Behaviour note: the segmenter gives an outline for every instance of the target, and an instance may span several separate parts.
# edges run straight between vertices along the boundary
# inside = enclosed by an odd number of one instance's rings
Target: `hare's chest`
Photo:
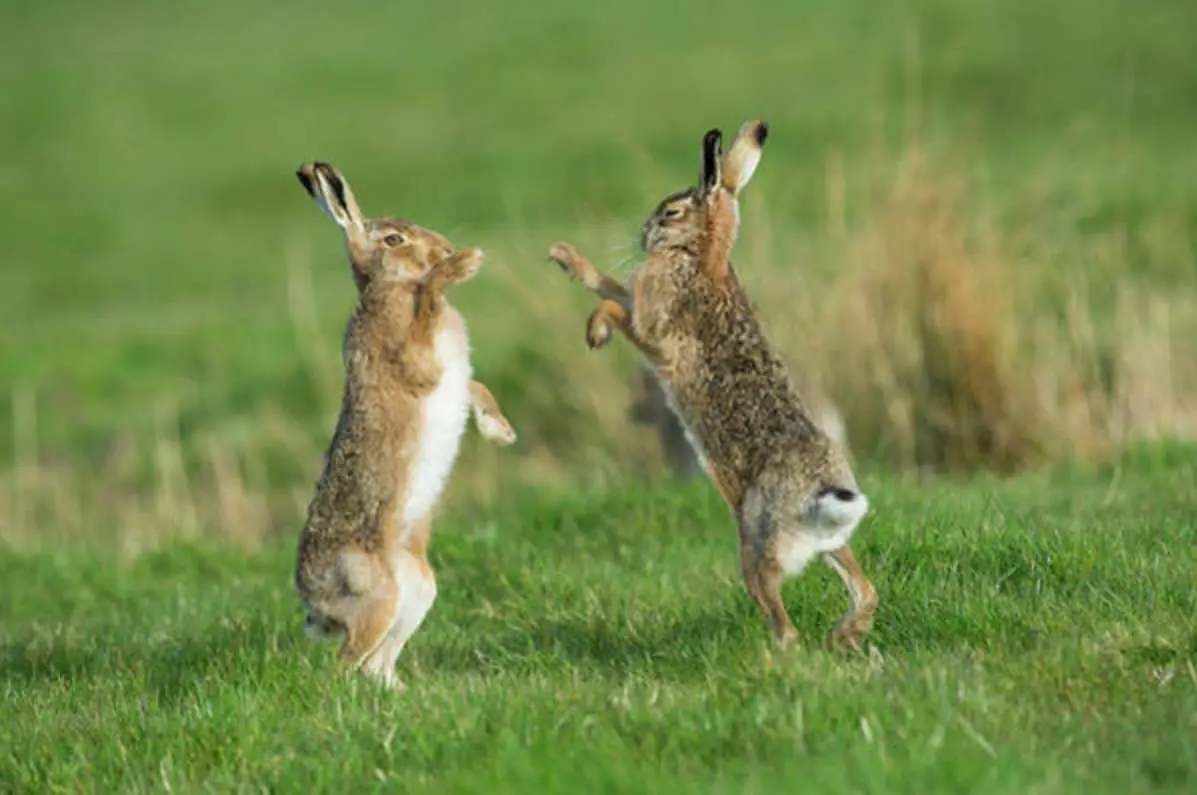
[[[706,318],[706,296],[694,279],[684,280],[676,270],[663,267],[653,267],[651,262],[637,271],[632,278],[632,322],[641,339],[658,347],[670,340],[692,336],[696,325],[700,325]]]
[[[461,329],[450,327],[441,329],[436,338],[435,353],[443,371],[436,388],[422,401],[421,427],[404,513],[405,524],[409,526],[424,519],[435,505],[445,487],[458,454],[469,411],[471,370],[468,341]]]

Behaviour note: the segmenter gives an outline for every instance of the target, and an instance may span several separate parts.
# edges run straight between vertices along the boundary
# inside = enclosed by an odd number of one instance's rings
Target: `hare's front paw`
[[[588,346],[593,350],[599,349],[607,344],[610,340],[612,335],[610,326],[605,316],[601,313],[597,311],[591,315],[588,321],[586,333],[586,338]]]
[[[449,258],[442,267],[446,270],[447,282],[458,284],[465,282],[475,277],[481,268],[484,257],[483,251],[476,247],[470,247],[457,252]]]
[[[571,279],[585,282],[587,274],[585,266],[586,260],[571,243],[559,242],[550,247],[548,259],[556,263]]]
[[[483,438],[499,446],[507,446],[516,441],[517,436],[514,429],[505,417],[491,413],[479,413],[477,417],[477,427]]]

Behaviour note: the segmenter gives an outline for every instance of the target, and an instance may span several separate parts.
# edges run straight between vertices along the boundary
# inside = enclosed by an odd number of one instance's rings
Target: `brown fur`
[[[431,514],[408,527],[403,516],[421,440],[426,400],[440,384],[444,366],[438,358],[436,340],[443,335],[469,350],[464,320],[445,300],[445,289],[470,279],[481,266],[482,252],[474,248],[456,251],[442,235],[407,221],[363,218],[347,181],[329,164],[308,163],[297,173],[306,190],[343,229],[359,300],[346,328],[343,346],[345,381],[341,410],[299,543],[295,585],[308,613],[308,627],[318,634],[344,634],[339,660],[344,670],[362,670],[387,684],[398,685],[393,666],[403,644],[419,624],[435,596],[435,577],[427,559]],[[467,386],[477,424],[493,442],[509,444],[515,436],[490,392],[476,380]],[[421,599],[422,610],[403,602]]]
[[[643,364],[637,369],[632,385],[633,399],[628,412],[629,419],[634,423],[655,428],[666,464],[676,477],[688,479],[700,473],[701,468],[694,450],[686,436],[684,428],[668,403],[668,398],[649,365]],[[815,423],[843,452],[851,462],[852,456],[840,411],[831,398],[812,381],[803,378],[804,372],[790,364],[790,372],[799,393],[808,408]]]
[[[868,506],[844,454],[815,423],[780,357],[770,345],[728,258],[739,227],[737,194],[753,175],[768,128],[761,122],[746,123],[725,158],[720,150],[721,135],[713,129],[703,139],[703,164],[699,186],[667,196],[644,224],[641,240],[647,259],[625,287],[604,276],[572,246],[560,242],[551,249],[550,259],[603,298],[587,322],[587,342],[592,348],[605,345],[614,325],[640,350],[669,396],[679,420],[702,451],[706,473],[735,514],[740,530],[742,571],[748,589],[782,645],[793,641],[797,634],[780,598],[780,585],[785,575],[798,573],[812,557],[820,556],[840,574],[848,589],[852,606],[829,639],[829,646],[856,647],[870,627],[877,602],[875,591],[846,545]]]

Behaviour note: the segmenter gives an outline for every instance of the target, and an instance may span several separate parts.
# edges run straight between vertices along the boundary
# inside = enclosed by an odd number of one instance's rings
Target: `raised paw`
[[[505,417],[492,413],[478,413],[477,418],[477,427],[483,438],[499,446],[507,446],[516,441],[517,435],[514,429]]]
[[[563,242],[558,242],[550,248],[548,259],[554,262],[573,280],[580,281],[588,286],[597,281],[597,277],[589,263],[573,245]]]
[[[476,247],[471,247],[456,252],[434,268],[430,274],[429,278],[443,285],[459,284],[468,281],[477,275],[482,265],[484,257],[483,251]]]
[[[590,317],[587,324],[586,340],[590,350],[598,349],[606,345],[610,340],[612,335],[610,326],[601,310],[596,310]]]

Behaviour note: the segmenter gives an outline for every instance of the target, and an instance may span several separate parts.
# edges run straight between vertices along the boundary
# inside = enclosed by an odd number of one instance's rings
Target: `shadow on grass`
[[[731,591],[708,605],[694,605],[668,615],[639,617],[632,621],[617,612],[599,614],[566,611],[537,616],[520,613],[507,620],[453,620],[454,610],[434,611],[401,659],[398,667],[474,674],[571,669],[619,679],[635,673],[690,682],[741,665],[775,648],[765,620],[746,594]],[[120,634],[105,625],[49,633],[35,629],[0,642],[0,677],[19,686],[43,686],[56,680],[68,684],[106,679],[141,683],[147,692],[168,703],[207,687],[228,683],[261,684],[301,660],[323,670],[322,658],[331,659],[336,644],[313,644],[296,623],[267,612],[214,620],[176,635],[167,632]],[[1043,641],[1043,632],[1019,603],[991,602],[986,622],[961,612],[945,600],[904,600],[900,592],[887,599],[885,592],[876,627],[868,640],[884,653],[912,651],[957,651],[987,646],[999,635],[1004,649],[1031,650]],[[832,591],[824,595],[807,589],[786,594],[786,603],[802,634],[798,652],[820,652],[844,605],[837,583],[828,583]],[[1175,649],[1128,649],[1128,655],[1158,664]]]
[[[281,660],[302,654],[302,647],[309,643],[298,628],[285,627],[265,615],[241,621],[220,621],[181,635],[160,634],[131,638],[103,634],[104,627],[96,627],[97,633],[79,638],[29,634],[23,638],[7,639],[0,646],[0,677],[19,686],[42,686],[56,681],[69,685],[104,681],[141,682],[146,690],[167,704],[216,681],[260,682]]]
[[[764,616],[746,593],[730,592],[708,606],[693,606],[676,613],[632,621],[615,612],[599,615],[566,612],[523,621],[485,622],[478,632],[467,625],[432,644],[417,636],[408,652],[408,663],[429,670],[470,673],[529,670],[568,669],[619,679],[633,674],[665,677],[674,681],[694,681],[743,665],[746,659],[756,663],[765,652],[780,654]],[[801,605],[792,599],[787,602],[802,635],[795,653],[822,652],[827,637],[840,617],[841,604],[826,610],[822,603]]]

